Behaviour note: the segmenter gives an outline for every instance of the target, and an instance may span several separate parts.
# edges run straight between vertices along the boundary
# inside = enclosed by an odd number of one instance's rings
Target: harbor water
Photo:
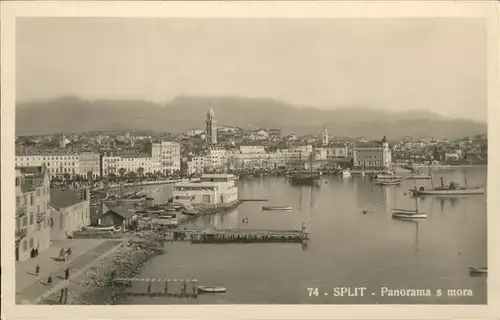
[[[245,202],[231,213],[204,217],[192,222],[190,226],[198,228],[300,229],[302,222],[306,223],[310,238],[307,245],[287,243],[217,244],[192,244],[188,242],[165,243],[166,253],[151,260],[140,273],[140,278],[157,278],[198,279],[198,285],[213,285],[227,287],[227,293],[222,295],[202,294],[195,298],[157,297],[142,297],[130,296],[118,302],[122,304],[406,304],[485,304],[487,295],[486,277],[470,277],[468,267],[482,267],[487,265],[487,228],[486,195],[459,196],[451,197],[427,196],[418,199],[419,210],[429,213],[427,219],[417,222],[396,220],[391,217],[391,208],[415,209],[415,200],[408,191],[416,182],[407,180],[400,186],[379,186],[369,177],[355,176],[349,177],[323,176],[318,187],[290,185],[284,177],[253,178],[238,182],[240,198],[267,198],[268,202]],[[486,184],[486,168],[433,170],[435,186],[440,183],[440,177],[464,184],[464,176],[469,186]],[[166,202],[171,191],[166,187],[155,194],[156,202]],[[261,206],[292,206],[292,211],[262,211]],[[340,297],[338,287],[350,287],[349,292]],[[140,284],[134,284],[130,291],[144,291]],[[417,184],[431,185],[431,180],[416,180]],[[401,292],[406,289],[422,289],[418,291],[404,291],[405,297]],[[362,294],[354,288],[366,287]]]

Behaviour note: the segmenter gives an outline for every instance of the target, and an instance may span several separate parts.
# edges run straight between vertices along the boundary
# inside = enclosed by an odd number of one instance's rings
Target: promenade
[[[16,303],[21,304],[36,304],[46,295],[52,292],[64,284],[64,272],[66,268],[70,268],[70,279],[81,271],[93,264],[97,259],[119,245],[122,241],[116,240],[92,239],[73,239],[69,240],[54,241],[49,249],[44,251],[36,258],[23,261],[16,263]],[[67,262],[58,260],[59,253],[62,247],[66,249],[70,247],[73,253]],[[36,275],[35,270],[37,263],[40,267],[40,276]],[[50,275],[52,278],[52,283],[48,285],[47,280]]]

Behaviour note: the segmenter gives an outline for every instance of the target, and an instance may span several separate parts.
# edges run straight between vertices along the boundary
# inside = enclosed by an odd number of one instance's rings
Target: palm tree
[[[126,169],[124,168],[120,168],[119,171],[120,178],[122,181],[125,175],[126,171]]]
[[[144,168],[140,167],[137,170],[138,175],[140,180],[141,187],[142,189],[142,182],[144,175]]]

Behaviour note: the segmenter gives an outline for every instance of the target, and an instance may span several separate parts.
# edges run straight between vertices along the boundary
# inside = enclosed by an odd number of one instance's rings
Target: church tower
[[[205,132],[206,138],[206,146],[209,147],[209,146],[217,144],[217,130],[216,125],[215,114],[213,109],[210,105],[208,112],[207,111],[206,124]]]
[[[327,146],[329,143],[329,137],[328,132],[326,127],[325,126],[322,134],[322,144],[323,146]]]

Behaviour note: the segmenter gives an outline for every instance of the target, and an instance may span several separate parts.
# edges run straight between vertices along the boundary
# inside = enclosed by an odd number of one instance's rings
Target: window
[[[35,201],[35,198],[33,194],[30,194],[30,205],[33,205]]]
[[[34,221],[34,215],[32,212],[30,215],[30,222],[29,220],[30,225],[33,225]]]
[[[22,219],[18,218],[16,220],[16,229],[20,229],[21,227],[21,220]]]
[[[23,227],[27,227],[28,223],[28,217],[26,216],[24,217],[23,218]]]
[[[17,196],[16,199],[16,207],[19,207],[20,205],[21,200],[19,196]]]

